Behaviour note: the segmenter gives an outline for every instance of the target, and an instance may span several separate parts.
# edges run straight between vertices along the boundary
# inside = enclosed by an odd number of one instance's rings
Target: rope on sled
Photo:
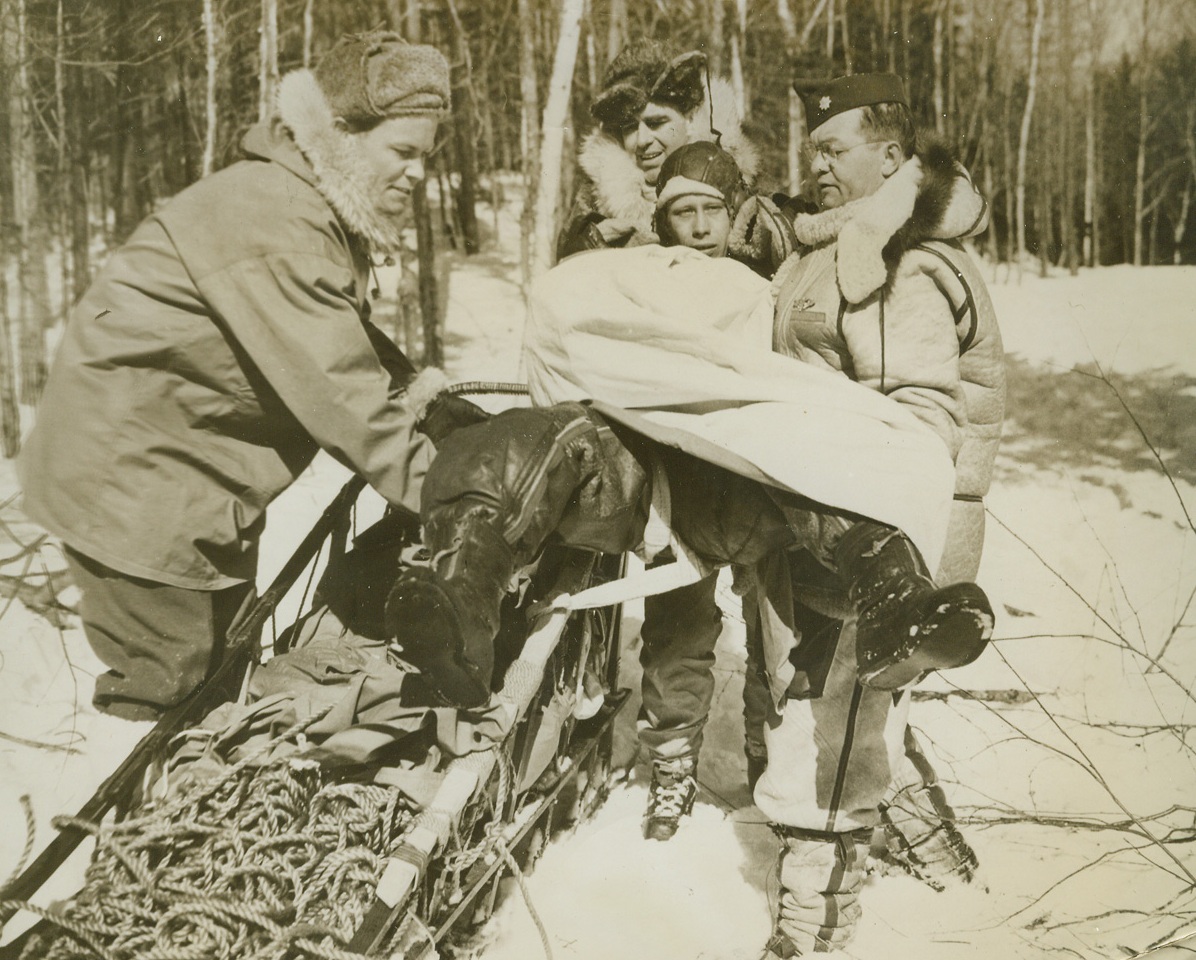
[[[55,825],[86,830],[96,838],[96,849],[80,894],[59,913],[21,902],[11,906],[43,916],[58,928],[49,941],[34,938],[25,955],[60,960],[81,956],[81,946],[104,960],[184,960],[315,958],[322,960],[362,960],[345,948],[370,902],[388,852],[397,846],[414,816],[397,791],[372,784],[328,783],[318,763],[282,756],[258,766],[240,762],[215,779],[186,786],[177,797],[130,820],[104,826],[60,817]]]

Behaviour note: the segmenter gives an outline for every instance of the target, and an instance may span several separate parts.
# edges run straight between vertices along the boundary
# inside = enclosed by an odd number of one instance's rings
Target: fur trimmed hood
[[[302,69],[287,74],[280,82],[277,99],[277,112],[282,123],[291,133],[297,146],[313,169],[317,188],[349,230],[366,240],[372,249],[380,253],[392,253],[400,247],[403,224],[394,218],[378,212],[368,194],[366,173],[359,145],[354,135],[337,127],[335,116],[312,70]]]
[[[593,185],[596,206],[601,215],[648,225],[649,230],[655,211],[655,191],[645,183],[643,175],[634,160],[610,134],[598,128],[583,139],[578,156],[579,165]],[[690,120],[687,141],[715,140],[713,130],[720,131],[719,144],[733,156],[749,188],[759,174],[760,160],[757,149],[744,135],[732,88],[726,80],[716,78],[711,81],[710,89]]]
[[[819,246],[837,239],[836,264],[839,288],[848,303],[859,303],[884,285],[904,253],[921,242],[930,239],[959,239],[978,235],[988,227],[989,206],[948,146],[938,140],[927,143],[872,195],[820,213],[799,214],[793,222],[798,241],[805,246]]]

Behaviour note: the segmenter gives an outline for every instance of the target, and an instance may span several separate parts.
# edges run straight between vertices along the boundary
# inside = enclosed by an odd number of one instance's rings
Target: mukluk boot
[[[494,640],[499,628],[501,605],[516,565],[513,551],[501,535],[497,521],[479,510],[458,517],[451,532],[450,545],[434,556],[431,566],[407,568],[398,577],[386,603],[387,629],[402,647],[402,657],[418,669],[426,683],[442,701],[452,706],[473,707],[485,703],[489,696],[494,663]]]
[[[778,830],[783,842],[779,865],[780,895],[774,934],[766,948],[766,960],[775,960],[829,952],[846,944],[853,935],[861,915],[859,896],[864,880],[864,869],[869,850],[871,831],[867,829],[836,834],[781,826]]]
[[[911,729],[907,727],[905,734],[905,752],[907,760],[917,773],[916,780],[890,792],[880,807],[881,822],[874,837],[873,850],[879,861],[899,868],[939,892],[954,884],[970,883],[975,877],[979,865],[977,855],[958,828],[956,814],[934,770]]]
[[[969,664],[979,656],[991,637],[994,621],[991,605],[980,587],[967,581],[938,588],[914,545],[900,530],[865,520],[850,526],[833,549],[836,567],[848,585],[849,597],[857,615],[856,652],[860,683],[879,690],[897,690],[909,686],[930,672]]]
[[[651,784],[644,828],[644,838],[662,841],[672,839],[679,827],[681,818],[691,814],[697,792],[696,759],[692,757],[684,757],[671,760],[653,760]]]

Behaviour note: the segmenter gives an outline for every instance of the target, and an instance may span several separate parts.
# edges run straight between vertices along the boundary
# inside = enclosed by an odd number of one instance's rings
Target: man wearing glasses
[[[775,350],[841,373],[900,402],[943,441],[957,465],[957,484],[947,548],[936,579],[942,582],[975,577],[983,534],[983,503],[1000,434],[1004,397],[1003,353],[991,303],[976,267],[958,245],[918,243],[918,238],[973,236],[985,227],[988,212],[926,201],[957,176],[967,176],[945,147],[932,144],[916,152],[914,125],[901,78],[891,74],[858,74],[835,79],[794,84],[805,106],[809,134],[808,159],[818,210],[795,216],[795,232],[803,253],[784,264],[776,276]],[[791,585],[794,608],[775,612],[798,627],[787,648],[764,629],[764,658],[771,703],[763,735],[769,762],[755,785],[754,799],[782,836],[779,915],[767,956],[784,958],[834,949],[850,939],[860,915],[859,896],[871,832],[880,820],[886,791],[902,765],[908,698],[862,687],[844,666],[853,661],[855,627],[852,617],[830,645],[800,642],[815,626],[838,630],[834,584],[806,582],[801,556],[792,556],[784,579]],[[761,583],[763,595],[788,596],[785,588]],[[972,861],[956,864],[959,875],[970,876]],[[811,658],[818,648],[831,650],[831,657]]]

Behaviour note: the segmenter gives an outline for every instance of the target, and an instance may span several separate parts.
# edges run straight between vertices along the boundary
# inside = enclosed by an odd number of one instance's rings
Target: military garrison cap
[[[885,73],[866,73],[849,75],[827,80],[796,80],[793,85],[794,89],[802,99],[807,121],[807,129],[811,132],[837,114],[856,108],[886,102],[899,103],[909,107],[902,78],[895,74]]]

